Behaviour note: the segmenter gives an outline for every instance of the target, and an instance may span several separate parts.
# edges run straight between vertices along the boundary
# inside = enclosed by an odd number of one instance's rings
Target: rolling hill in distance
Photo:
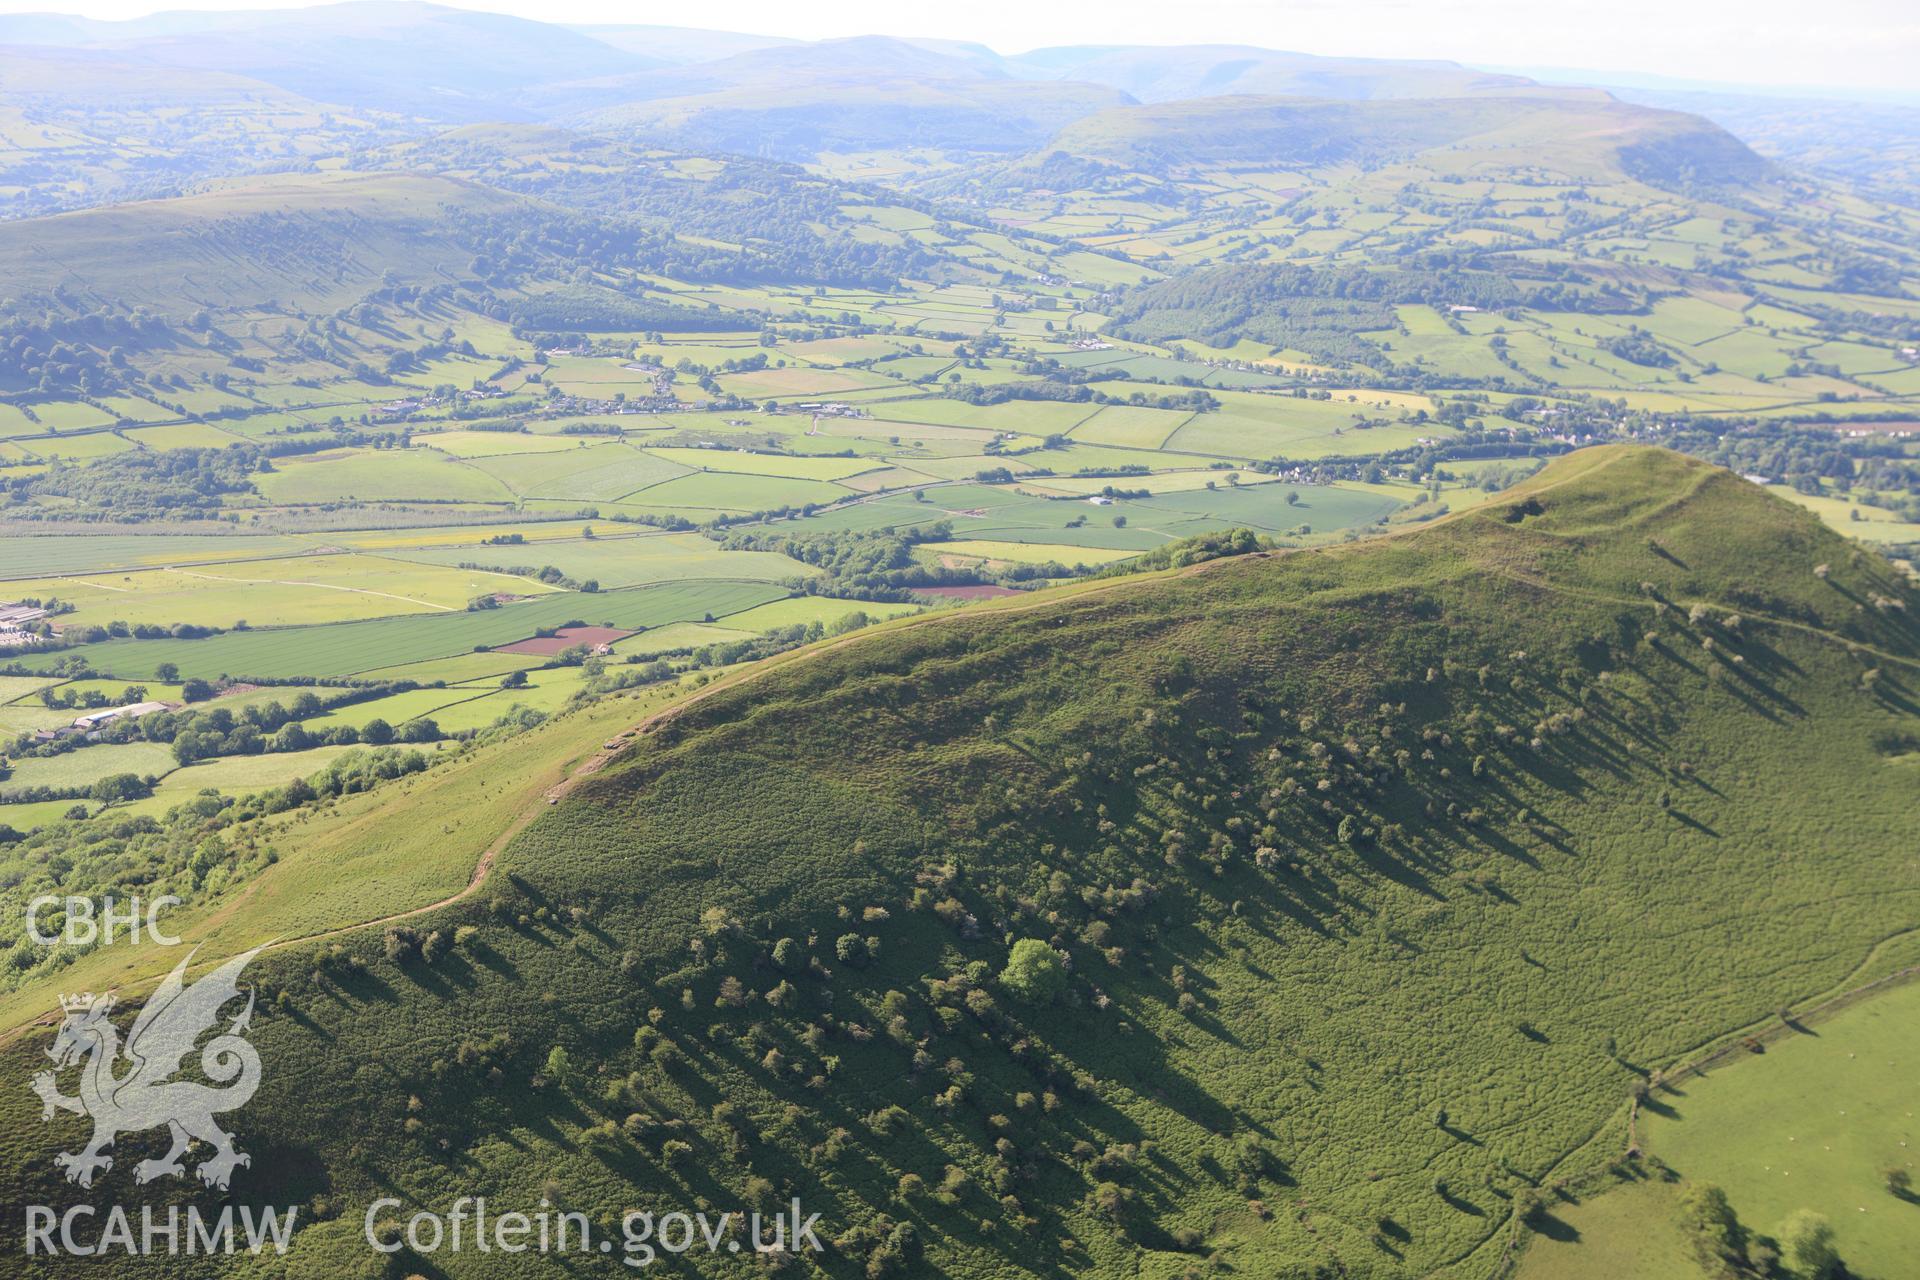
[[[1371,169],[1430,150],[1508,150],[1518,164],[1535,164],[1558,143],[1572,150],[1589,143],[1597,163],[1663,183],[1691,180],[1721,184],[1765,177],[1766,164],[1736,139],[1700,117],[1625,106],[1594,95],[1513,102],[1497,98],[1348,102],[1230,95],[1149,106],[1122,107],[1078,120],[1051,139],[1049,149],[1125,167],[1153,169],[1212,164],[1318,168],[1346,165]]]
[[[1016,48],[880,32],[815,41],[676,25],[578,24],[385,0],[282,11],[0,15],[0,1072],[0,1238],[27,1275],[389,1280],[613,1274],[1187,1280],[1908,1280],[1919,1249],[1912,1066],[1920,1050],[1920,208],[1901,101],[1205,44]],[[141,1248],[142,1213],[277,1224],[253,1252]],[[182,944],[90,928],[137,896]],[[482,1250],[513,1213],[589,1236]],[[756,1252],[752,1212],[813,1229]],[[670,1214],[706,1215],[709,1235],[668,1247]]]

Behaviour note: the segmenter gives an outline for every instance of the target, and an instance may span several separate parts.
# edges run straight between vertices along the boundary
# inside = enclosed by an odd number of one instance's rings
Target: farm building
[[[49,615],[45,609],[22,603],[0,603],[0,646],[28,646],[40,643],[42,637],[25,629],[29,624],[46,619]]]
[[[75,719],[72,728],[83,732],[94,730],[111,721],[118,719],[135,719],[153,712],[167,709],[168,703],[153,701],[145,701],[120,707],[90,712]]]

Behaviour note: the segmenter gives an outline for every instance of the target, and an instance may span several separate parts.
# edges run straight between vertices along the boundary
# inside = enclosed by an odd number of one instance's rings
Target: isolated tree
[[[102,777],[93,784],[90,794],[92,799],[107,803],[137,799],[150,794],[151,790],[139,776],[131,773],[119,773]]]
[[[1065,988],[1067,980],[1065,965],[1057,952],[1043,941],[1029,938],[1017,941],[1011,949],[1007,963],[999,978],[1000,984],[1019,1000],[1029,1004],[1046,1005],[1056,999]]]

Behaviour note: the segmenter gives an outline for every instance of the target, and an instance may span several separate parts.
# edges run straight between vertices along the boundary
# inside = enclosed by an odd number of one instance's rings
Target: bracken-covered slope
[[[1487,507],[1402,536],[1311,553],[1246,557],[875,630],[717,690],[651,731],[512,841],[480,895],[407,926],[441,935],[419,956],[403,933],[259,959],[261,1095],[227,1120],[255,1161],[233,1184],[242,1201],[309,1205],[286,1275],[570,1275],[496,1253],[377,1259],[360,1239],[362,1213],[378,1194],[443,1211],[460,1194],[529,1210],[546,1194],[610,1231],[623,1210],[800,1198],[838,1244],[817,1263],[831,1276],[1184,1276],[1217,1257],[1245,1276],[1491,1275],[1537,1188],[1598,1175],[1623,1152],[1629,1087],[1703,1042],[1846,982],[1877,942],[1914,926],[1920,898],[1912,845],[1920,667],[1913,594],[1886,565],[1732,474],[1648,448],[1577,452]],[[156,1136],[127,1136],[111,1174],[83,1197],[50,1164],[84,1137],[77,1117],[41,1126],[33,1097],[17,1089],[0,1117],[7,1205],[153,1200],[130,1176]],[[1040,1005],[1000,978],[1011,946],[1036,938],[1068,960],[1063,989]],[[688,1258],[678,1273],[751,1275],[742,1257]],[[26,1080],[45,1041],[24,1037],[0,1069]],[[185,1260],[141,1274],[208,1275]],[[118,1274],[98,1259],[72,1263],[72,1274]]]

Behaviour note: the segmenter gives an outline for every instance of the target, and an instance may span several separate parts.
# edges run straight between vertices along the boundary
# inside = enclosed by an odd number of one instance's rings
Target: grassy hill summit
[[[361,1225],[375,1196],[441,1212],[461,1194],[529,1212],[545,1197],[616,1240],[627,1209],[816,1205],[829,1252],[791,1267],[839,1276],[1204,1275],[1488,1276],[1577,1190],[1650,1173],[1627,1154],[1628,1099],[1693,1050],[1908,955],[1917,896],[1911,818],[1920,790],[1920,599],[1891,567],[1729,472],[1652,448],[1584,449],[1485,506],[1403,534],[1299,554],[1245,554],[872,629],[755,669],[667,715],[508,842],[477,892],[431,913],[260,957],[255,1038],[265,1069],[258,1099],[229,1123],[255,1161],[233,1184],[240,1202],[305,1206],[283,1275],[526,1275],[514,1255],[373,1253]],[[50,1156],[83,1136],[78,1117],[43,1126],[27,1090],[10,1091],[4,1121],[7,1208],[74,1201]],[[162,1136],[127,1134],[91,1199],[156,1200],[131,1174]],[[748,1275],[751,1256],[698,1253],[673,1264],[695,1275]],[[6,1068],[24,1081],[43,1060],[40,1031],[10,1041]],[[212,1275],[204,1259],[174,1259],[142,1274]],[[236,1258],[218,1274],[266,1274]]]

